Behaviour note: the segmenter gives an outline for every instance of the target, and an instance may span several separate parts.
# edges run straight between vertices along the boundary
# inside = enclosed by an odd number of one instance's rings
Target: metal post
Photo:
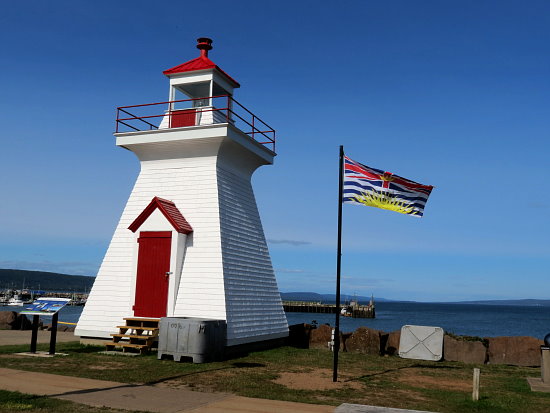
[[[33,315],[33,319],[32,330],[31,340],[30,353],[36,353],[37,340],[37,336],[39,320],[39,316],[37,315]]]
[[[56,312],[52,317],[52,326],[50,342],[49,354],[51,355],[55,355],[56,339],[57,334],[58,318],[58,312]]]
[[[542,381],[546,386],[546,384],[550,384],[550,347],[546,346],[541,346],[541,375]]]
[[[226,115],[226,123],[229,123],[229,116],[231,108],[231,99],[229,95],[227,95]]]
[[[340,319],[340,289],[341,267],[341,249],[342,227],[342,215],[343,193],[343,168],[344,152],[342,144],[340,147],[339,164],[339,183],[338,206],[338,229],[337,252],[337,266],[336,289],[336,309],[334,347],[333,379],[333,382],[337,382],[338,359],[338,355],[340,344],[340,331],[339,327]]]

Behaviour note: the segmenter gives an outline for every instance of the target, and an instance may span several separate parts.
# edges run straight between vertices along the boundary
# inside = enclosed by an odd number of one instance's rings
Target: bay
[[[483,337],[510,336],[530,336],[542,339],[546,334],[550,333],[550,306],[542,306],[481,305],[475,304],[419,303],[415,302],[381,302],[376,304],[376,319],[365,319],[344,317],[340,317],[340,330],[344,332],[351,332],[362,326],[389,332],[401,329],[402,325],[420,325],[442,327],[444,331],[456,334]],[[311,323],[313,319],[319,324],[329,324],[334,327],[335,316],[328,314],[294,313],[287,313],[288,324]]]
[[[550,306],[477,305],[472,304],[424,303],[410,302],[378,302],[376,306],[376,319],[365,319],[344,317],[340,317],[340,329],[344,332],[351,332],[362,326],[388,332],[398,330],[404,325],[421,325],[442,327],[445,331],[460,335],[466,335],[482,337],[509,336],[531,336],[541,339],[550,332]],[[314,320],[319,324],[329,324],[334,327],[335,316],[330,314],[300,313],[287,313],[288,324],[310,323]],[[59,321],[65,322],[76,323],[84,307],[76,306],[66,306],[59,312]],[[25,307],[13,307],[5,306],[0,307],[0,311],[20,311]],[[48,323],[52,320],[45,316],[43,322]]]

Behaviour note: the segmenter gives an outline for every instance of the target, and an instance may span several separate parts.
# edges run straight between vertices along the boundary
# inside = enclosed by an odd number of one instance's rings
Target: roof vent
[[[208,51],[212,49],[212,39],[204,37],[202,37],[197,39],[198,43],[196,47],[200,50],[201,50],[201,56],[208,57]]]

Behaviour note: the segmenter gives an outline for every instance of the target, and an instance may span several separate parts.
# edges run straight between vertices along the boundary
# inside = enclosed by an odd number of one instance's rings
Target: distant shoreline
[[[479,300],[457,301],[425,301],[403,300],[396,300],[377,297],[373,297],[375,303],[380,302],[409,303],[436,304],[454,304],[481,305],[500,305],[517,306],[550,307],[550,299],[517,299]],[[283,300],[296,301],[305,301],[320,302],[328,304],[334,304],[335,300],[334,294],[322,294],[311,292],[281,292],[281,297]],[[342,295],[342,302],[356,299],[360,302],[368,302],[372,297],[362,296]]]

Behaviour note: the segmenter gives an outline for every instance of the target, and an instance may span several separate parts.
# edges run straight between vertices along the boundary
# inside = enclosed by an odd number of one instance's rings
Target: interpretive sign
[[[21,314],[34,315],[52,316],[71,301],[70,299],[53,297],[49,298],[40,298],[33,302],[31,305],[20,312]]]

